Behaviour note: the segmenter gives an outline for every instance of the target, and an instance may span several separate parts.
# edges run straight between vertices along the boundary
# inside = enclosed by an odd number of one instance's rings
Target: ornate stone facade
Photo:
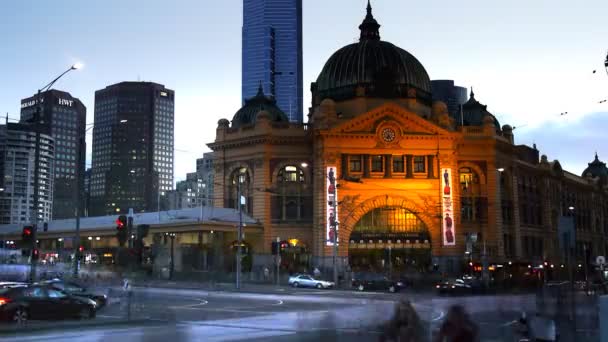
[[[585,244],[593,255],[605,255],[608,212],[608,198],[604,181],[592,177],[582,178],[562,170],[557,161],[550,162],[533,147],[514,144],[513,129],[509,126],[497,127],[499,121],[472,95],[464,109],[462,122],[455,122],[448,114],[446,105],[440,102],[430,103],[416,87],[426,84],[427,72],[416,65],[413,82],[408,69],[393,65],[376,65],[368,61],[360,68],[368,68],[365,80],[358,80],[356,75],[340,74],[341,80],[330,81],[331,75],[322,72],[318,79],[337,88],[323,88],[320,93],[315,82],[312,86],[313,101],[308,124],[289,124],[272,108],[272,116],[267,113],[272,99],[259,108],[254,120],[235,116],[231,127],[224,118],[218,124],[216,140],[209,144],[215,155],[215,206],[236,207],[237,178],[242,182],[240,192],[249,201],[242,207],[265,227],[262,236],[245,237],[252,246],[255,266],[272,264],[271,247],[276,238],[288,242],[283,258],[298,260],[293,270],[328,267],[332,264],[333,246],[327,239],[327,167],[334,167],[338,189],[338,250],[340,267],[354,264],[352,255],[393,249],[403,263],[408,251],[427,252],[430,260],[419,259],[424,267],[459,272],[469,260],[478,261],[483,249],[490,263],[520,262],[528,263],[559,259],[557,225],[559,216],[576,215],[579,245]],[[346,57],[333,55],[331,69],[339,70]],[[449,244],[444,243],[445,224],[455,233]],[[398,69],[391,87],[386,86],[386,74]],[[367,32],[359,44],[367,44],[379,34]],[[385,78],[374,81],[373,76],[376,67],[383,70]],[[399,49],[385,44],[376,49]],[[451,215],[446,212],[445,201],[449,201]],[[442,181],[451,183],[449,190]],[[372,12],[368,7],[368,22]],[[388,91],[395,97],[385,97]],[[377,87],[385,87],[380,94]],[[345,79],[353,84],[344,85]]]

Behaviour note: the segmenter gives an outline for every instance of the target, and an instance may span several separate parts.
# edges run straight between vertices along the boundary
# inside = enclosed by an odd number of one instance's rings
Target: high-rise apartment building
[[[74,218],[77,199],[77,188],[82,192],[85,167],[86,149],[85,137],[86,115],[86,108],[78,98],[72,97],[70,93],[52,89],[41,94],[40,102],[41,118],[41,128],[47,131],[54,140],[55,146],[54,184],[52,217],[55,219]],[[21,100],[21,122],[26,122],[32,119],[38,108],[37,95]]]
[[[303,64],[302,41],[302,0],[243,0],[242,56],[242,95],[243,103],[257,94],[261,82],[265,93],[275,97],[278,107],[288,115],[290,122],[303,122]]]
[[[174,141],[174,91],[160,84],[148,82],[122,82],[95,92],[95,126],[93,132],[93,150],[89,215],[92,216],[125,213],[132,207],[135,212],[158,211],[160,204],[160,199],[164,192],[173,189]]]
[[[42,128],[39,138],[39,152],[38,165],[36,169],[36,132],[34,125],[18,123],[8,123],[0,126],[0,224],[23,224],[34,223],[34,202],[36,183],[36,170],[38,174],[38,212],[37,223],[47,222],[52,219],[53,191],[54,180],[53,173],[55,147],[53,138],[48,134],[44,134]]]

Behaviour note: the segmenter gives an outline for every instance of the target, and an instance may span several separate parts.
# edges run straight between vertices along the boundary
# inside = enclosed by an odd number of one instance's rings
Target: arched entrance
[[[384,206],[372,209],[362,216],[352,229],[349,240],[349,263],[353,271],[360,271],[385,272],[389,273],[422,272],[428,270],[431,265],[431,237],[428,229],[424,222],[413,212],[400,206]]]

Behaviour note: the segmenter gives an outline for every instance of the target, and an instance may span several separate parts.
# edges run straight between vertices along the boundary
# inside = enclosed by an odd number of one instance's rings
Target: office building
[[[199,189],[199,181],[196,172],[186,174],[188,179],[177,182],[175,190],[166,191],[167,210],[174,210],[192,208],[199,206],[200,196],[198,189]]]
[[[70,93],[52,89],[41,94],[41,101],[40,105],[41,111],[42,128],[47,130],[55,142],[55,158],[53,204],[53,210],[52,215],[54,219],[61,219],[74,217],[77,200],[77,189],[83,190],[83,176],[85,168],[86,148],[85,138],[86,115],[86,108],[78,98],[72,97]],[[32,119],[38,109],[36,95],[21,101],[21,123]]]
[[[92,172],[91,168],[87,168],[84,174],[84,190],[83,195],[84,193],[83,206],[83,216],[87,217],[89,216],[90,196],[91,170]]]
[[[210,152],[203,154],[203,158],[197,159],[197,174],[199,190],[198,196],[199,198],[199,205],[207,206],[211,206],[213,204],[214,180],[214,154]]]
[[[302,0],[243,0],[242,57],[242,102],[255,96],[261,83],[265,93],[271,95],[276,99],[278,107],[287,114],[291,122],[301,123],[303,119],[303,64],[302,41]]]
[[[450,115],[455,121],[457,125],[461,125],[463,118],[461,115],[461,106],[467,102],[468,98],[467,88],[456,86],[453,80],[432,80],[431,85],[433,100],[444,102],[447,106],[448,111]]]
[[[97,91],[95,95],[95,125],[93,131],[93,151],[90,190],[90,202],[89,212],[91,216],[125,213],[132,207],[135,212],[156,211],[160,208],[160,199],[166,191],[173,189],[174,141],[174,91],[160,84],[148,82],[122,82]]]
[[[35,222],[34,206],[35,188],[37,187],[35,174],[36,168],[36,132],[32,125],[17,123],[9,123],[0,126],[0,224],[29,224]],[[54,168],[54,156],[55,148],[53,138],[48,134],[40,133],[39,139],[38,182],[38,217],[36,223],[40,224],[52,220],[53,191],[54,180],[53,176]]]

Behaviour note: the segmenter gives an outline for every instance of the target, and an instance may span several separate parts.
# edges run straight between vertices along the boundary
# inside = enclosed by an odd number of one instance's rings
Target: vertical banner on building
[[[442,208],[443,246],[455,246],[455,224],[453,208],[452,193],[453,186],[451,168],[444,168],[442,171],[441,181],[442,185],[442,194],[441,198]]]
[[[328,166],[326,170],[326,216],[326,246],[333,246],[334,242],[334,235],[337,235],[338,212],[337,199],[337,191],[335,174],[336,170],[336,166]]]

